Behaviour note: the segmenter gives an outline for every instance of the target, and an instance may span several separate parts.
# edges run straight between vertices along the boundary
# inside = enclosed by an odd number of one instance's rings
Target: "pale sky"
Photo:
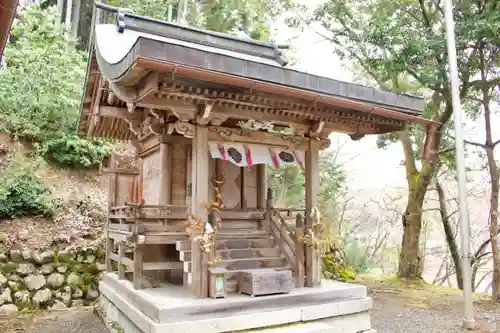
[[[348,177],[348,186],[353,189],[368,189],[405,188],[406,184],[403,166],[401,164],[403,156],[401,147],[399,143],[393,144],[387,149],[376,149],[376,136],[368,136],[356,142],[345,135],[331,133],[332,148],[337,147],[339,140],[342,144],[341,154],[344,160],[348,162],[345,166]],[[277,37],[279,42],[284,42],[292,36],[299,36],[293,40],[294,55],[297,59],[296,68],[303,71],[348,82],[353,82],[353,75],[334,53],[330,43],[317,34],[323,29],[318,25],[308,28],[304,32],[298,33],[279,24]],[[481,120],[474,122],[466,119],[465,126],[465,138],[473,141],[484,142],[484,122]],[[494,138],[500,138],[500,128],[494,126]],[[493,124],[497,124],[500,118],[495,114]],[[475,164],[473,158],[467,160],[468,165]],[[319,3],[323,0],[309,0],[308,3]]]
[[[405,187],[404,171],[401,165],[401,148],[396,144],[385,150],[376,149],[376,136],[368,136],[358,141],[353,141],[346,135],[332,133],[331,138],[334,150],[338,143],[342,144],[341,154],[343,161],[347,162],[345,166],[349,178],[348,187],[355,189],[379,189],[387,187]],[[353,76],[341,63],[334,53],[330,43],[319,36],[316,32],[319,27],[313,29],[306,29],[292,44],[296,50],[294,54],[298,61],[295,67],[300,70],[310,73],[324,76],[348,82],[353,82]],[[278,38],[284,41],[292,33],[285,28],[280,28]]]

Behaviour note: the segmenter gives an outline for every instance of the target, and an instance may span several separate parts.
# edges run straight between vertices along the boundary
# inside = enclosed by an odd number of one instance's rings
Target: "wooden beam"
[[[158,91],[159,87],[159,73],[155,72],[152,72],[149,74],[135,86],[129,87],[122,86],[114,82],[109,81],[109,87],[112,92],[121,100],[128,103],[136,103],[151,94]]]
[[[87,135],[92,135],[95,127],[100,118],[98,117],[99,111],[100,101],[102,94],[102,87],[104,83],[104,79],[101,75],[97,75],[97,76],[94,89],[95,96],[92,104],[91,111],[93,115],[90,118],[90,123],[88,129]]]
[[[274,133],[254,131],[247,131],[239,129],[215,126],[208,126],[209,131],[208,136],[208,140],[216,142],[236,142],[254,144],[259,144],[277,147],[281,147],[285,149],[305,151],[309,149],[308,138],[300,136],[278,134]],[[319,148],[322,149],[329,147],[330,143],[329,139],[318,139]]]
[[[143,263],[142,268],[143,271],[160,270],[179,270],[183,269],[183,262],[158,262],[152,263]]]
[[[325,121],[316,121],[311,128],[311,134],[314,136],[319,136],[323,130],[325,125]]]
[[[306,230],[313,228],[313,222],[311,214],[313,207],[317,207],[317,195],[319,187],[319,140],[312,138],[308,141],[309,148],[306,152],[305,160],[305,197],[306,219]],[[306,287],[312,287],[321,283],[317,276],[317,267],[320,263],[318,262],[315,248],[306,246],[305,261],[306,259]]]
[[[177,117],[182,121],[186,122],[191,120],[195,118],[198,111],[198,106],[192,102],[188,102],[181,100],[172,100],[164,99],[160,97],[155,94],[150,95],[145,97],[138,101],[137,105],[141,107],[150,108],[169,111]]]

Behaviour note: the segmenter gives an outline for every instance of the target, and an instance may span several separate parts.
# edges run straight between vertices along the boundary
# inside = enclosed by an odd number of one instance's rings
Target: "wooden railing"
[[[187,218],[188,206],[184,205],[149,205],[130,203],[124,204],[126,205],[110,207],[110,214],[109,218],[114,219],[121,219],[125,220],[136,219],[182,219]]]
[[[304,244],[302,238],[304,234],[304,217],[299,213],[304,211],[302,210],[295,215],[287,214],[286,213],[284,218],[280,212],[285,211],[290,212],[295,210],[285,210],[272,208],[269,212],[269,223],[268,227],[290,266],[296,277],[296,284],[298,287],[302,287],[304,282],[305,269],[304,264]],[[292,217],[295,222],[295,226],[288,222]]]

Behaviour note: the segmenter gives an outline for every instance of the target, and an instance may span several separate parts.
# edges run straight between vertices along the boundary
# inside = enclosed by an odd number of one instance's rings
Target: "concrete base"
[[[375,333],[371,328],[369,311],[372,306],[372,300],[366,296],[366,287],[331,281],[323,281],[321,287],[295,289],[289,294],[257,297],[253,297],[237,294],[231,294],[225,299],[201,299],[192,297],[185,288],[173,286],[140,290],[134,290],[130,282],[117,279],[116,274],[106,274],[100,284],[102,310],[106,321],[110,328],[120,327],[122,333],[158,333],[162,332],[181,333],[197,333],[250,332],[255,329],[265,329],[258,332],[279,333],[283,332],[290,333],[296,332],[311,333]]]

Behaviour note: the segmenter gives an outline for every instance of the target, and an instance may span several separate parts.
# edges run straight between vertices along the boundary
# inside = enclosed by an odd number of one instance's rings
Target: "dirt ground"
[[[457,333],[462,332],[485,333],[500,332],[500,306],[491,304],[486,295],[475,295],[475,315],[478,329],[471,331],[461,330],[463,308],[460,291],[454,289],[437,287],[420,284],[407,284],[399,281],[379,282],[372,280],[362,280],[358,282],[369,286],[370,294],[374,300],[374,307],[372,311],[372,318],[373,328],[377,329],[378,333]],[[34,313],[24,314],[15,318],[0,318],[0,333],[109,333],[100,318],[96,316],[92,308],[83,308],[49,313]]]
[[[398,281],[379,282],[371,280],[359,281],[367,285],[374,300],[374,307],[371,314],[373,328],[377,329],[379,333],[445,333],[472,332],[477,333],[500,332],[500,305],[493,305],[486,294],[475,294],[474,299],[474,307],[477,330],[469,331],[461,329],[463,318],[463,311],[462,292],[456,289],[420,284],[409,284]]]

